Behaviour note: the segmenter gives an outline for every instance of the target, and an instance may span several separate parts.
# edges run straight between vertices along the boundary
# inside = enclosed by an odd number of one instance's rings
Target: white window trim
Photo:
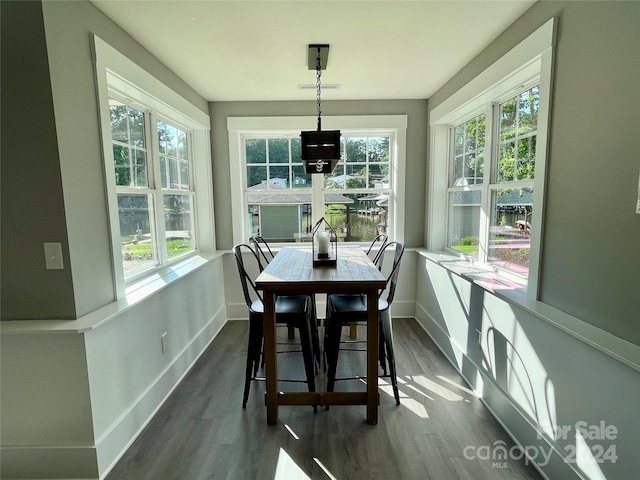
[[[540,257],[544,211],[544,191],[546,180],[546,163],[552,79],[553,49],[555,42],[555,22],[552,18],[467,84],[444,101],[430,112],[429,122],[430,126],[429,205],[427,249],[434,251],[445,251],[447,243],[447,193],[449,174],[449,127],[465,120],[473,111],[477,111],[509,89],[515,89],[539,76],[540,94],[536,158],[536,175],[534,199],[527,296],[529,300],[538,300]]]
[[[392,218],[394,219],[390,236],[397,241],[403,241],[404,231],[406,144],[407,115],[365,115],[363,116],[333,116],[323,117],[323,129],[356,132],[361,131],[369,135],[379,132],[394,131],[395,141],[395,151],[391,154],[396,160],[390,167],[394,169],[392,176],[392,197],[389,203],[393,209]],[[315,130],[317,126],[317,117],[309,116],[293,116],[291,117],[228,117],[227,122],[229,145],[230,170],[232,197],[232,219],[242,219],[247,208],[244,192],[242,165],[242,139],[248,135],[262,135],[266,133],[299,135],[301,130]],[[233,244],[246,242],[248,238],[247,226],[241,221],[233,221]]]
[[[95,34],[92,38],[101,129],[103,144],[103,159],[111,241],[113,276],[117,299],[125,298],[128,285],[125,281],[121,253],[116,187],[113,172],[109,103],[109,89],[116,90],[119,94],[139,99],[144,105],[158,111],[192,132],[192,161],[196,208],[196,212],[194,229],[198,248],[192,255],[201,252],[215,252],[214,206],[213,201],[210,144],[210,119],[208,115],[98,37]],[[175,260],[173,260],[148,271],[148,276],[152,276]],[[182,262],[185,257],[175,258],[176,262]]]

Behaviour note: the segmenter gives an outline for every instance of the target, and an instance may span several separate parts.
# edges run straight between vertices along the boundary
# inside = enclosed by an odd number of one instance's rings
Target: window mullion
[[[187,160],[189,167],[189,185],[190,187],[188,192],[191,207],[189,216],[190,220],[190,224],[192,228],[193,246],[196,251],[198,251],[202,248],[198,239],[198,226],[195,214],[198,210],[198,204],[195,192],[196,188],[195,169],[195,159],[194,136],[192,131],[188,131],[186,139],[187,143]]]
[[[485,122],[485,160],[481,199],[481,213],[479,229],[479,253],[478,260],[483,263],[487,262],[491,220],[491,185],[494,180],[494,175],[497,170],[496,166],[497,158],[497,150],[499,143],[493,133],[498,131],[496,122],[498,121],[496,113],[497,106],[491,102],[486,108],[487,119]]]
[[[318,220],[324,216],[324,175],[313,174],[315,175],[311,175],[312,179],[312,214],[313,218],[312,223],[315,224]]]
[[[164,218],[164,202],[161,181],[159,142],[159,138],[157,128],[158,118],[156,113],[152,111],[150,114],[149,129],[149,137],[150,141],[148,150],[150,159],[152,174],[150,180],[150,188],[152,191],[154,210],[153,208],[154,228],[152,234],[155,232],[157,249],[157,264],[164,264],[168,260],[166,248],[166,238]]]

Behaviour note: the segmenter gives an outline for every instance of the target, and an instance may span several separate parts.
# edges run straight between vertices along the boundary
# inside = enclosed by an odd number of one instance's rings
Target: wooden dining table
[[[314,266],[312,248],[283,247],[256,280],[256,288],[263,291],[264,313],[264,343],[267,420],[268,424],[276,424],[278,420],[278,405],[308,405],[317,406],[340,405],[367,405],[367,423],[377,425],[379,400],[378,385],[378,337],[379,333],[378,310],[378,292],[385,287],[386,279],[361,248],[344,246],[337,249],[337,261],[335,266]],[[367,355],[366,392],[278,392],[276,341],[275,300],[278,295],[314,295],[318,293],[335,294],[364,294],[367,298],[368,317],[367,322]]]

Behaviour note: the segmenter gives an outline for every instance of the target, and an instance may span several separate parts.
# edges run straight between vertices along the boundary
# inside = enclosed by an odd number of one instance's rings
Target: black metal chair
[[[257,254],[263,269],[265,268],[275,256],[275,255],[266,241],[262,236],[258,235],[251,236],[251,241]],[[295,339],[295,330],[293,327],[289,327],[288,332],[288,339]],[[264,358],[263,360],[263,367],[264,365]]]
[[[255,250],[258,254],[259,258],[263,263],[264,261],[263,267],[266,267],[275,256],[275,255],[266,241],[260,235],[256,235],[251,238],[252,243],[254,244]]]
[[[367,256],[369,256],[373,263],[377,266],[379,271],[381,271],[384,259],[384,247],[388,240],[388,236],[385,234],[378,234],[370,244],[366,252]],[[357,329],[358,323],[355,322],[350,325],[350,338],[357,338]],[[357,343],[360,341],[354,340],[349,340],[348,343]],[[374,251],[374,247],[379,246],[378,252]],[[325,317],[327,319],[328,312]]]
[[[311,332],[313,345],[314,357],[316,369],[319,369],[321,357],[318,328],[318,322],[315,295],[309,296],[311,303],[312,313],[311,311],[312,325]],[[276,257],[273,251],[266,240],[259,235],[254,235],[251,239],[263,269]],[[288,338],[293,340],[295,328],[289,327],[288,332]],[[264,366],[264,358],[261,365]]]
[[[374,239],[369,246],[367,251],[367,255],[371,257],[371,253],[374,251],[374,247],[379,246],[379,250],[375,254],[372,259],[374,264],[378,265],[380,271],[382,267],[382,259],[379,258],[380,255],[384,255],[384,247],[388,240],[388,235],[384,234],[378,234]]]
[[[327,392],[334,391],[335,381],[355,378],[359,377],[336,378],[337,366],[341,340],[342,328],[356,322],[367,322],[367,306],[366,295],[350,295],[334,294],[327,297],[327,319],[325,325],[325,350],[328,366]],[[399,242],[389,242],[381,250],[383,256],[388,248],[395,249],[393,264],[387,279],[386,288],[379,292],[378,305],[378,313],[380,333],[379,358],[384,376],[390,377],[396,403],[400,404],[397,380],[390,309],[395,293],[400,265],[404,250],[403,244]],[[387,294],[386,299],[380,298],[385,290]],[[387,360],[389,367],[389,375],[387,375],[386,365]],[[353,348],[345,348],[341,350],[362,350]]]
[[[243,400],[243,408],[246,408],[252,379],[257,379],[257,373],[260,366],[263,346],[263,327],[264,307],[261,295],[256,288],[255,281],[247,271],[252,270],[262,271],[262,265],[256,251],[250,246],[246,244],[239,244],[234,247],[234,253],[238,269],[244,296],[249,312],[249,336]],[[310,392],[315,391],[315,366],[311,332],[312,306],[308,296],[302,295],[298,296],[278,296],[276,300],[276,324],[283,324],[298,328],[306,375],[306,380],[298,380],[278,379],[283,381],[306,382]],[[249,268],[249,264],[245,264],[245,255],[254,266]],[[316,406],[313,411],[318,411]]]

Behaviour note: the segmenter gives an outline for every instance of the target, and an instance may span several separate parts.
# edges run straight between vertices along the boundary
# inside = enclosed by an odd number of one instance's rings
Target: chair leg
[[[254,377],[258,375],[257,374],[259,369],[260,368],[264,369],[265,365],[264,350],[264,337],[261,338],[260,354],[257,361],[255,362],[254,367]]]
[[[383,375],[387,376],[387,369],[386,358],[385,347],[384,336],[382,332],[382,327],[381,325],[379,336],[379,353],[378,351],[379,361],[380,365],[383,371]]]
[[[337,369],[340,339],[342,331],[342,323],[340,320],[333,318],[327,318],[325,324],[325,352],[327,359],[327,392],[333,392],[334,388]]]
[[[390,376],[395,399],[397,405],[400,405],[399,391],[398,388],[393,341],[393,336],[391,319],[389,309],[380,313],[381,325],[381,334],[384,340],[384,344],[386,348],[387,358],[389,366]]]
[[[245,375],[245,381],[243,397],[242,408],[246,408],[246,406],[248,399],[252,377],[252,363],[249,353],[247,359]]]
[[[321,354],[319,341],[318,322],[316,306],[315,295],[311,295],[310,298],[311,311],[310,326],[311,337],[312,341],[315,373],[318,375],[321,364],[323,358]],[[327,367],[323,364],[323,370]]]
[[[247,349],[247,360],[245,374],[245,383],[243,397],[243,408],[246,408],[252,379],[256,376],[261,354],[262,346],[263,331],[262,319],[254,317],[250,315],[249,326],[249,337]]]
[[[299,331],[301,343],[308,388],[309,392],[315,392],[315,368],[313,348],[312,337],[310,326],[311,319],[308,316],[306,320],[299,323]],[[314,413],[317,412],[317,406],[313,405]]]

